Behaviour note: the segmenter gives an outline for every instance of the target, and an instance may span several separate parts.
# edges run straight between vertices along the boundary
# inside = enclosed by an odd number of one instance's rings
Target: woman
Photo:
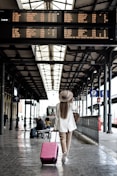
[[[73,97],[73,93],[71,91],[67,90],[62,90],[64,91],[61,91],[59,95],[60,103],[56,105],[56,114],[55,127],[54,129],[59,131],[59,133],[61,145],[63,155],[62,158],[62,162],[65,163],[68,161],[68,156],[71,143],[73,129],[74,131],[77,128],[76,125],[73,114],[72,107]]]

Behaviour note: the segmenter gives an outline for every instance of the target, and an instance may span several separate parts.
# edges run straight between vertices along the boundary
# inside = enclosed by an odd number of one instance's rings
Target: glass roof
[[[59,89],[60,80],[61,76],[62,69],[62,65],[58,64],[38,64],[39,69],[41,73],[46,90],[49,91],[53,90],[58,91]],[[53,54],[51,58],[50,59],[49,52],[49,45],[41,45],[43,46],[36,45],[35,49],[36,53],[36,60],[39,61],[63,61],[64,59],[64,55],[66,47],[63,45],[52,45],[52,50]]]
[[[59,90],[60,83],[62,70],[62,64],[38,64],[39,69],[42,77],[47,94],[49,93],[47,92],[53,91],[58,92]],[[22,8],[28,10],[30,9],[35,10],[72,10],[73,4],[73,0],[34,0],[21,0]],[[64,45],[38,45],[34,46],[33,44],[32,48],[34,52],[35,56],[35,59],[38,61],[63,61],[66,49],[66,46]]]
[[[66,10],[64,9],[69,10],[71,10],[73,5],[73,0],[68,1],[70,0],[21,0],[21,2],[23,9],[30,9],[34,10],[34,9],[38,10],[42,10],[46,9],[44,10],[48,9],[49,11],[49,9],[58,10]]]

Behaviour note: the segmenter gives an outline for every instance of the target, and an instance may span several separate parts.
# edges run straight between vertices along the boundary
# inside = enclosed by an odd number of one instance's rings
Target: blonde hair
[[[69,102],[60,102],[60,114],[61,118],[66,119],[67,117],[68,112],[69,108]]]

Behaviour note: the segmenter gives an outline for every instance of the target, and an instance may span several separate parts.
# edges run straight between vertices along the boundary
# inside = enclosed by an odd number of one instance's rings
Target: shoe
[[[66,157],[65,156],[65,160],[64,164],[66,164],[68,162],[68,158]]]
[[[68,160],[66,153],[64,153],[62,157],[62,163],[65,164],[69,161]]]

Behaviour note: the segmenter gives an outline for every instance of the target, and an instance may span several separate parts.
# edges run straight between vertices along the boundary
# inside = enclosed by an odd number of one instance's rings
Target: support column
[[[80,100],[81,102],[81,98],[80,96],[79,103],[79,114],[81,117],[81,107]]]
[[[101,74],[99,69],[98,81],[98,85],[99,95],[98,94],[99,98],[101,97],[100,94],[101,81]],[[99,101],[98,108],[98,117],[100,117],[100,103]]]
[[[86,117],[88,113],[87,114],[88,108],[88,87],[86,90]]]
[[[9,130],[12,130],[13,125],[12,121],[13,107],[13,102],[14,88],[14,80],[13,78],[12,85],[11,84],[12,88],[11,99],[11,105],[10,118],[10,123]]]
[[[26,130],[26,98],[25,100],[25,109],[24,122],[24,127]]]
[[[1,74],[1,79],[2,77],[1,84],[1,92],[0,105],[0,135],[3,134],[4,119],[4,93],[5,79],[5,63],[2,63],[1,66],[2,67]]]
[[[18,113],[18,106],[19,108],[18,104],[19,104],[17,101],[17,108],[16,121],[16,129],[18,129],[18,124],[19,120]]]
[[[108,128],[107,133],[112,133],[112,117],[111,106],[112,102],[111,95],[111,87],[112,73],[112,65],[111,61],[112,57],[112,52],[111,50],[110,54],[108,67],[109,73],[109,98],[108,111]]]
[[[104,117],[103,122],[103,132],[106,132],[107,130],[107,65],[105,61],[104,70],[104,112],[103,119]]]
[[[16,119],[16,129],[18,129],[19,118],[18,114],[19,110],[19,88],[17,88],[17,106]]]
[[[91,96],[91,115],[93,115],[93,96]],[[93,90],[93,79],[91,82],[91,90]]]
[[[36,113],[35,109],[36,111],[36,104],[34,99],[34,118],[36,118],[35,111]]]
[[[31,121],[32,109],[32,99],[30,99],[30,123],[29,123],[31,127]]]
[[[84,116],[84,100],[82,95],[82,116]]]

